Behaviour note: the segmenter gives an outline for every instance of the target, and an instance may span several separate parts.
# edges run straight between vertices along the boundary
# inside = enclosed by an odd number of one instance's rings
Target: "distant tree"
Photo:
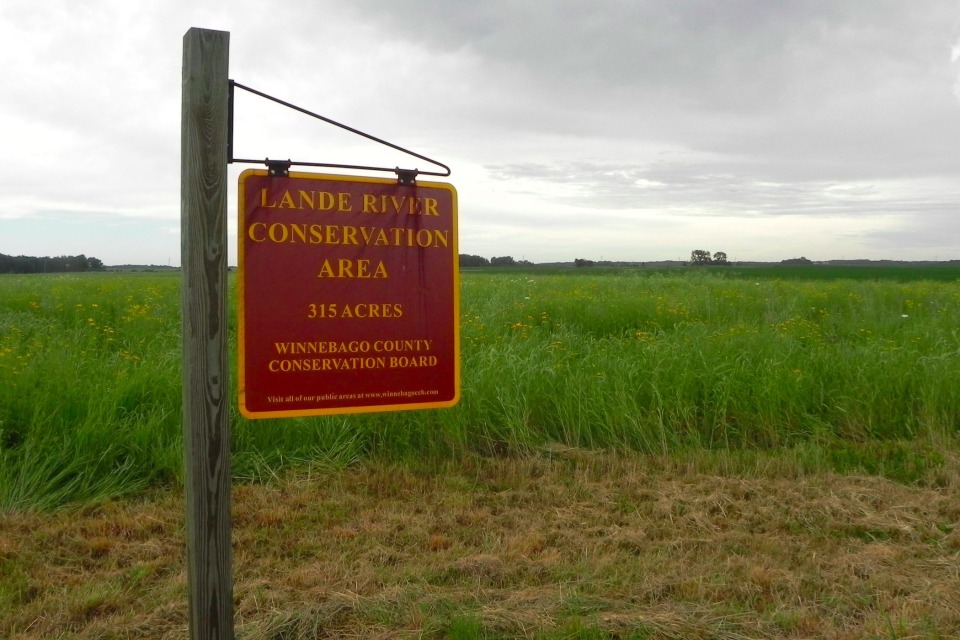
[[[690,261],[692,265],[704,265],[712,263],[711,252],[704,250],[698,249],[692,251]]]
[[[459,254],[459,267],[480,267],[489,266],[490,262],[487,258],[477,255],[463,254]]]
[[[516,263],[515,259],[511,256],[503,256],[501,257],[495,257],[491,258],[490,262],[491,266],[514,266]]]
[[[796,258],[786,259],[781,261],[782,264],[812,264],[812,261],[805,257]]]
[[[595,262],[592,260],[577,258],[574,262],[575,267],[591,267],[595,265]]]
[[[714,264],[725,265],[729,265],[726,252],[721,251],[713,253],[712,260]]]
[[[93,271],[105,271],[105,266],[103,262],[97,258],[93,257],[88,257],[87,260],[88,270]]]

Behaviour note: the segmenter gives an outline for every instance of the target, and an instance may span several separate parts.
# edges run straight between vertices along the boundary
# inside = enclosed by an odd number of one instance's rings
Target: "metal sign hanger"
[[[426,175],[446,177],[451,174],[450,168],[443,163],[333,120],[229,79],[228,120],[228,132],[227,147],[228,163],[240,163],[265,164],[272,176],[285,176],[289,174],[289,168],[294,165],[318,167],[390,172],[397,173],[399,184],[411,186],[415,184],[417,175]],[[445,172],[370,166],[285,160],[272,160],[268,158],[261,160],[233,158],[233,135],[235,87],[343,129],[355,134],[443,168]]]

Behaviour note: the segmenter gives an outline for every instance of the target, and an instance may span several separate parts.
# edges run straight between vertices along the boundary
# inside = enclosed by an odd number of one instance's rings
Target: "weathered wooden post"
[[[181,199],[183,406],[185,461],[187,558],[188,563],[190,639],[233,639],[233,613],[230,496],[231,481],[230,458],[229,388],[227,354],[227,173],[229,33],[192,28],[184,35],[182,81]]]

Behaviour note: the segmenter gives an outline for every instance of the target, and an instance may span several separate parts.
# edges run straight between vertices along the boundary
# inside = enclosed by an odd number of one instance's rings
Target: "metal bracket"
[[[416,178],[419,173],[418,169],[402,169],[398,167],[393,170],[398,175],[398,184],[402,186],[416,186]]]
[[[263,161],[268,168],[268,172],[271,177],[289,177],[289,170],[292,164],[291,160],[280,161],[282,160],[271,160],[268,158]]]

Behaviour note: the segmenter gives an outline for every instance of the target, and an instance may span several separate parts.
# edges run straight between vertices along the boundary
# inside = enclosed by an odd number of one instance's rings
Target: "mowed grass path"
[[[942,487],[910,486],[877,477],[791,474],[778,457],[766,457],[749,475],[711,471],[689,458],[619,456],[557,447],[534,456],[467,459],[431,469],[378,463],[292,474],[265,484],[239,483],[233,490],[234,590],[237,637],[246,640],[314,640],[318,638],[422,638],[452,640],[527,638],[539,640],[724,640],[806,638],[829,640],[957,638],[960,633],[960,592],[957,481]],[[18,640],[133,638],[185,639],[187,618],[183,492],[167,488],[132,499],[52,512],[9,513],[0,520],[0,637]]]
[[[954,436],[960,419],[960,280],[784,279],[763,270],[686,269],[668,273],[579,269],[557,272],[487,270],[462,274],[463,398],[453,410],[248,422],[234,410],[234,471],[238,479],[268,477],[295,463],[340,465],[371,458],[452,460],[461,455],[523,453],[548,444],[647,453],[790,449],[797,465],[840,470],[859,469],[910,482],[935,473],[941,459],[936,450]],[[182,472],[179,274],[108,274],[0,277],[0,510],[43,507],[120,495],[179,482]]]

